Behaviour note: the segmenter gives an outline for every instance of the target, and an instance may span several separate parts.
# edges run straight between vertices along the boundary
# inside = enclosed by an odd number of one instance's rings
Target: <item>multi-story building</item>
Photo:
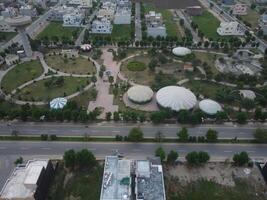
[[[262,31],[263,29],[263,34],[266,35],[267,35],[267,13],[266,13],[262,15],[260,20],[260,24]]]
[[[77,13],[83,15],[80,17],[84,17],[84,13],[83,10],[82,10],[78,8],[63,6],[58,6],[60,7],[53,8],[51,12],[51,16],[50,14],[49,19],[51,21],[63,21],[63,16],[69,14],[75,14]],[[79,19],[79,16],[78,17]]]
[[[84,19],[84,15],[83,13],[78,11],[79,10],[75,10],[75,12],[71,13],[64,14],[63,17],[63,26],[66,27],[80,27],[82,24]]]
[[[154,11],[150,11],[149,13],[145,15],[146,24],[147,28],[147,32],[148,36],[157,37],[157,36],[166,37],[166,28],[163,22],[161,13],[157,13]]]
[[[100,19],[102,20],[94,20],[92,24],[91,33],[102,34],[111,34],[112,32],[112,25],[111,23],[108,19],[104,18]]]
[[[6,10],[1,11],[1,14],[4,18],[13,17],[17,15],[18,11],[16,8],[12,7],[8,7],[6,8],[4,9]]]
[[[55,173],[55,170],[51,162],[52,161],[39,159],[37,160],[30,160],[24,165],[18,165],[14,170],[11,175],[7,180],[3,188],[0,193],[0,200],[12,200],[16,199],[23,200],[34,200],[36,199],[41,200],[45,200],[48,190],[49,185]]]
[[[120,8],[122,9],[117,9],[114,19],[114,24],[130,24],[131,22],[131,10],[127,9]]]
[[[15,65],[13,64],[18,64],[20,59],[18,55],[14,54],[7,54],[5,58],[5,61],[8,66]]]
[[[15,28],[10,26],[10,25],[5,22],[7,21],[5,21],[3,16],[0,16],[0,32],[15,32]]]
[[[239,3],[232,6],[232,11],[233,15],[247,15],[247,5],[245,4],[241,4]]]
[[[105,18],[109,20],[113,20],[114,18],[115,10],[111,9],[108,9],[103,8],[99,9],[99,10],[97,14],[97,19],[101,19]]]
[[[74,5],[85,8],[92,8],[93,5],[92,0],[69,0],[68,3],[68,4],[73,5]]]
[[[31,7],[33,6],[28,5],[26,6],[24,6],[20,7],[19,11],[21,15],[33,17],[36,17],[37,16],[37,12],[36,8]]]
[[[241,28],[238,22],[234,21],[230,22],[221,22],[220,27],[217,28],[217,33],[222,36],[228,36],[226,35],[231,36],[229,35],[235,36],[239,36],[244,35],[244,31]]]

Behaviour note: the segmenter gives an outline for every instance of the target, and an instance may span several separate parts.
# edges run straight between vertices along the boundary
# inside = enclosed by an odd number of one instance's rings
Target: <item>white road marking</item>
[[[112,131],[112,132],[116,133],[120,133],[122,131],[114,131],[116,130]]]
[[[0,149],[5,150],[3,149],[8,149],[5,147],[0,147]]]
[[[51,150],[51,148],[47,147],[41,147],[41,149],[46,150]]]
[[[24,147],[19,148],[22,150],[26,150],[30,148]]]
[[[223,152],[227,153],[231,153],[233,151],[229,150],[226,150]]]

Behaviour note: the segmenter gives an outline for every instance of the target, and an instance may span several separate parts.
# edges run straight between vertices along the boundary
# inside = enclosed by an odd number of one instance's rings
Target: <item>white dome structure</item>
[[[51,101],[50,102],[50,108],[53,109],[61,109],[66,105],[67,101],[67,99],[65,98],[59,97],[57,98],[56,98]]]
[[[214,101],[210,99],[205,99],[199,102],[199,108],[205,113],[211,115],[215,115],[217,112],[222,111],[222,108],[220,104],[215,101]]]
[[[135,103],[144,103],[149,102],[152,98],[154,94],[152,89],[150,87],[142,85],[137,85],[132,87],[127,91],[127,95],[130,100]]]
[[[187,110],[188,110],[192,108],[196,105],[197,101],[196,96],[189,90],[183,87],[175,86],[169,86],[162,88],[158,91],[156,96],[157,102],[159,105],[165,108],[169,108],[175,111],[179,111],[184,109]]]
[[[175,47],[177,48],[173,48],[172,53],[177,56],[184,56],[192,53],[193,52],[189,49],[185,47]]]

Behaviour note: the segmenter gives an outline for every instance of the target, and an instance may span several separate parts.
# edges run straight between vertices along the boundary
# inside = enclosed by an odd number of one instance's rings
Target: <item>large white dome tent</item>
[[[169,108],[175,111],[186,110],[192,109],[196,104],[197,103],[197,99],[195,95],[189,90],[183,87],[175,86],[169,86],[162,88],[157,92],[156,97],[158,105],[165,108]]]
[[[185,47],[177,47],[172,49],[172,53],[177,56],[185,56],[190,54],[193,52],[191,50]]]
[[[51,101],[50,102],[50,108],[53,109],[62,109],[67,103],[67,99],[62,97],[57,97],[59,98],[56,98]]]
[[[217,112],[222,111],[222,108],[220,104],[213,100],[209,99],[205,99],[199,102],[199,106],[200,110],[201,110],[205,113],[211,115],[215,115]]]
[[[127,95],[130,100],[135,103],[144,103],[148,102],[152,99],[154,94],[152,89],[150,87],[142,85],[136,85],[132,87],[127,91]]]

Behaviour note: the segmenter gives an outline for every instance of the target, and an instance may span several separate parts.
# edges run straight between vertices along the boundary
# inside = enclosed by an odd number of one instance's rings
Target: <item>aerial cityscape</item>
[[[267,0],[0,0],[0,200],[267,200]]]

